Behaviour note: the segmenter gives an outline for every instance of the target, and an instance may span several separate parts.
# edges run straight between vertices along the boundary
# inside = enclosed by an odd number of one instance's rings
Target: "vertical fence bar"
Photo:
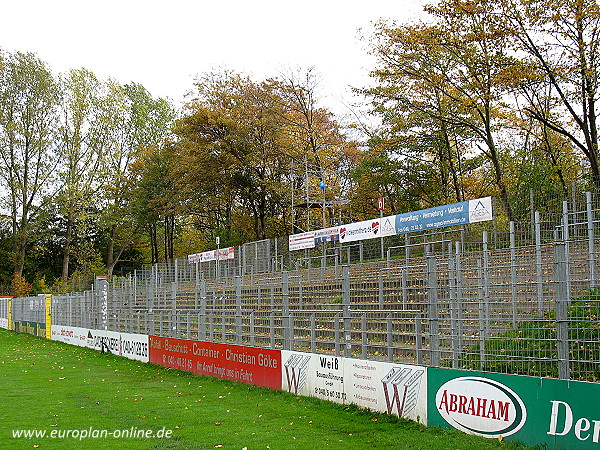
[[[480,363],[480,369],[484,371],[485,365],[485,338],[486,340],[485,330],[484,298],[483,275],[482,262],[479,258],[477,262],[478,295],[478,308],[479,330],[479,341]]]
[[[488,239],[488,235],[487,231],[483,231],[483,273],[484,315],[485,335],[486,339],[489,338],[490,328],[490,299],[489,288],[490,284],[489,279],[489,256]]]
[[[349,266],[345,265],[342,268],[342,291],[343,311],[344,355],[346,357],[350,357],[352,353],[352,337],[350,307],[351,300],[350,295],[350,271]]]
[[[364,312],[361,316],[361,355],[362,359],[367,359],[367,347],[368,343],[367,328],[367,320],[366,315]]]
[[[595,241],[594,230],[594,213],[592,209],[592,201],[591,192],[586,192],[586,209],[587,223],[588,245],[588,258],[589,274],[590,288],[593,290],[596,286],[595,256],[594,239]]]
[[[461,256],[462,248],[462,243],[457,241],[455,244],[455,260],[456,288],[457,324],[458,346],[459,357],[462,353],[463,343],[463,297],[462,264]]]
[[[255,345],[255,314],[253,310],[250,314],[250,346],[254,347]]]
[[[416,361],[417,365],[422,365],[423,363],[422,337],[422,317],[420,312],[418,312],[415,317],[415,335],[416,343],[415,347],[416,353]]]
[[[439,367],[440,361],[440,347],[439,324],[438,299],[437,270],[437,262],[435,256],[431,255],[426,256],[427,274],[427,295],[430,324],[430,341],[431,365],[435,367]]]
[[[452,357],[452,367],[456,369],[458,366],[458,345],[457,322],[457,311],[456,290],[456,286],[455,263],[453,257],[453,246],[452,242],[448,242],[448,267],[449,289],[450,326]]]
[[[335,356],[341,356],[340,353],[340,338],[339,313],[336,313],[334,317],[334,338]]]
[[[515,225],[513,221],[510,221],[510,265],[511,287],[511,304],[512,322],[513,330],[517,330],[517,291],[516,268],[516,259],[515,236]]]
[[[569,334],[568,307],[570,296],[568,284],[567,251],[567,246],[565,242],[560,241],[555,243],[555,274],[556,288],[555,292],[556,314],[556,330],[558,365],[559,378],[566,380],[570,378],[569,355]]]
[[[393,326],[392,317],[389,313],[386,318],[386,330],[387,352],[387,358],[388,362],[393,362],[394,358],[393,332]]]
[[[316,323],[315,314],[311,312],[310,319],[310,339],[311,351],[312,353],[316,353]]]
[[[541,238],[541,230],[540,215],[538,211],[535,211],[535,242],[536,264],[536,283],[538,316],[542,316],[544,310],[543,299],[543,282],[542,261]]]

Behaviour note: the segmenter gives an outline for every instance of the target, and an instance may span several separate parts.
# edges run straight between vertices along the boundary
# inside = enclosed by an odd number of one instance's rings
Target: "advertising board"
[[[293,251],[305,249],[310,249],[315,247],[315,233],[311,231],[292,235],[289,235],[288,240],[289,250]]]
[[[52,325],[51,339],[74,345],[100,350],[109,351],[114,354],[145,362],[149,362],[148,335],[115,332],[111,331],[58,325]]]
[[[340,226],[339,233],[340,242],[350,242],[394,235],[396,234],[395,223],[395,216],[389,216],[385,217],[363,221]]]
[[[407,233],[470,223],[492,220],[492,209],[491,196],[479,199],[466,201],[453,204],[430,208],[418,211],[395,215],[396,234],[403,234]]]
[[[281,355],[279,350],[275,350],[218,343],[171,338],[149,336],[149,362],[156,364],[187,371],[200,375],[208,375],[275,389],[281,389]]]
[[[319,398],[343,404],[353,404],[376,411],[392,414],[426,424],[427,418],[427,380],[425,367],[364,360],[326,355],[288,351],[282,351],[282,389],[295,394]]]
[[[600,398],[600,385],[596,383],[464,371],[430,368],[428,372],[428,426],[452,427],[468,433],[491,438],[503,438],[520,442],[526,445],[543,445],[555,449],[600,449],[600,412],[597,405]]]

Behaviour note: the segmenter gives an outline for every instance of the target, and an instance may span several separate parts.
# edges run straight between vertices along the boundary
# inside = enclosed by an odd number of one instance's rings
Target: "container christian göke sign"
[[[208,375],[275,389],[281,389],[281,356],[279,350],[275,350],[226,344],[181,339],[150,336],[149,341],[151,363],[192,372],[199,375]]]

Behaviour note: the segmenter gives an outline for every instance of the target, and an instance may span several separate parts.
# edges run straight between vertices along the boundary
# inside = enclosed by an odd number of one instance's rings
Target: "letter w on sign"
[[[417,404],[419,389],[424,369],[417,369],[398,367],[394,367],[382,380],[383,387],[388,414],[392,414],[395,404],[398,417],[402,417],[411,411]]]
[[[288,391],[297,394],[298,390],[302,390],[306,384],[307,376],[308,375],[307,366],[310,359],[310,355],[292,354],[284,365],[285,369],[288,386]]]

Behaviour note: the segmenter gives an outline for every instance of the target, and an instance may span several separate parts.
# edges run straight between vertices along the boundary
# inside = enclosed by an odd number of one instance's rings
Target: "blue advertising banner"
[[[396,234],[401,234],[438,228],[490,220],[492,219],[492,212],[491,197],[487,197],[479,199],[466,201],[448,205],[426,209],[418,211],[396,215]]]

